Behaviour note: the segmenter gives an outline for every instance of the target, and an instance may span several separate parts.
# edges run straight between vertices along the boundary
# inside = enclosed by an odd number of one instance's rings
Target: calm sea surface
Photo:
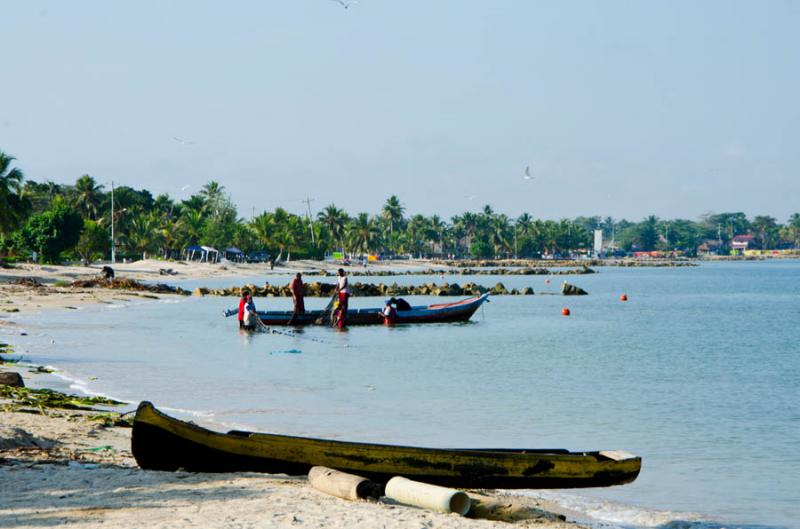
[[[342,439],[433,446],[561,447],[573,450],[624,449],[643,456],[643,471],[635,483],[623,487],[562,492],[529,492],[555,499],[601,527],[800,527],[800,261],[703,264],[695,268],[599,268],[596,275],[553,277],[549,286],[542,276],[444,276],[449,283],[473,281],[490,286],[501,280],[508,288],[530,286],[538,293],[556,291],[564,278],[590,292],[581,298],[549,295],[495,297],[466,324],[353,328],[345,332],[312,327],[294,336],[238,333],[235,318],[222,318],[222,310],[236,306],[236,299],[213,297],[93,306],[32,317],[21,322],[29,336],[3,336],[19,346],[26,361],[53,366],[76,388],[133,402],[146,399],[176,415],[226,427]],[[289,277],[269,277],[187,283],[181,285],[231,286],[249,280],[283,285]],[[366,279],[402,283],[443,282],[439,275]],[[289,299],[257,298],[258,309],[289,309]],[[352,298],[354,307],[376,306],[379,298]],[[308,308],[321,308],[328,300],[308,299]],[[435,298],[409,297],[415,305]],[[570,307],[572,317],[561,317],[561,307]]]

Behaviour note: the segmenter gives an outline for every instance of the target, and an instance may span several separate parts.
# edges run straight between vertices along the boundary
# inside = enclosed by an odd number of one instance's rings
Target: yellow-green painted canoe
[[[347,442],[279,435],[235,431],[219,433],[165,415],[148,402],[142,402],[137,409],[132,433],[132,452],[141,468],[173,471],[179,469],[197,472],[225,472],[248,471],[295,475],[306,475],[312,466],[323,466],[367,477],[379,483],[384,483],[394,475],[429,483],[459,488],[567,488],[608,486],[629,483],[638,476],[642,459],[622,451],[572,452],[561,449],[444,449]]]

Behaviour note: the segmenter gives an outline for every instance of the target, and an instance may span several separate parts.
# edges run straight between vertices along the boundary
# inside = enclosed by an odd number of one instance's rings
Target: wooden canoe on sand
[[[132,452],[140,468],[173,471],[180,469],[196,472],[230,472],[247,471],[294,475],[306,475],[312,466],[323,466],[367,477],[378,483],[386,483],[391,477],[400,476],[427,483],[462,488],[567,488],[611,486],[632,482],[638,476],[642,459],[622,451],[572,452],[561,449],[445,449],[348,442],[238,431],[219,433],[165,415],[148,402],[142,402],[137,409],[132,432]]]

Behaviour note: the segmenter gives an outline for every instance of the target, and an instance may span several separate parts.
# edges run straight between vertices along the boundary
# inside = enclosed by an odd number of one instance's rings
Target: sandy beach
[[[558,507],[542,500],[493,491],[491,495],[507,507],[495,513],[506,520],[473,519],[394,504],[389,500],[377,502],[350,502],[325,495],[310,487],[306,478],[244,473],[230,474],[200,474],[145,471],[138,468],[130,452],[130,428],[105,426],[89,418],[93,412],[53,409],[21,410],[0,399],[0,457],[0,527],[47,527],[62,523],[77,527],[262,527],[403,528],[407,527],[468,528],[508,527],[511,519],[514,526],[559,527],[581,527],[565,520]],[[148,293],[54,286],[99,274],[98,267],[17,265],[14,269],[0,269],[0,324],[13,336],[16,316],[68,309],[83,304],[164,297]],[[165,277],[199,278],[267,274],[266,265],[169,264],[179,275]],[[115,266],[117,275],[142,280],[155,280],[166,264],[155,260]],[[3,363],[0,370],[20,372],[29,387],[44,387],[47,375],[32,373],[30,367]],[[296,262],[291,269],[276,269],[273,273],[319,269],[319,263]],[[413,269],[420,264],[407,264],[403,269]],[[21,278],[35,279],[18,284]]]

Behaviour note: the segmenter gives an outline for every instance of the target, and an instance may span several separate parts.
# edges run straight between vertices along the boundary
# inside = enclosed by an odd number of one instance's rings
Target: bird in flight
[[[191,187],[191,185],[187,185],[189,184],[185,185],[181,187],[181,191],[184,191]]]
[[[526,180],[532,180],[533,178],[530,171],[530,166],[526,166],[523,178]]]
[[[356,3],[358,3],[354,0],[350,1],[351,2],[346,2],[343,0],[330,0],[337,3],[343,7],[343,8],[347,9],[352,5]]]
[[[196,142],[193,141],[185,140],[176,136],[173,136],[173,139],[183,145],[192,145]]]

